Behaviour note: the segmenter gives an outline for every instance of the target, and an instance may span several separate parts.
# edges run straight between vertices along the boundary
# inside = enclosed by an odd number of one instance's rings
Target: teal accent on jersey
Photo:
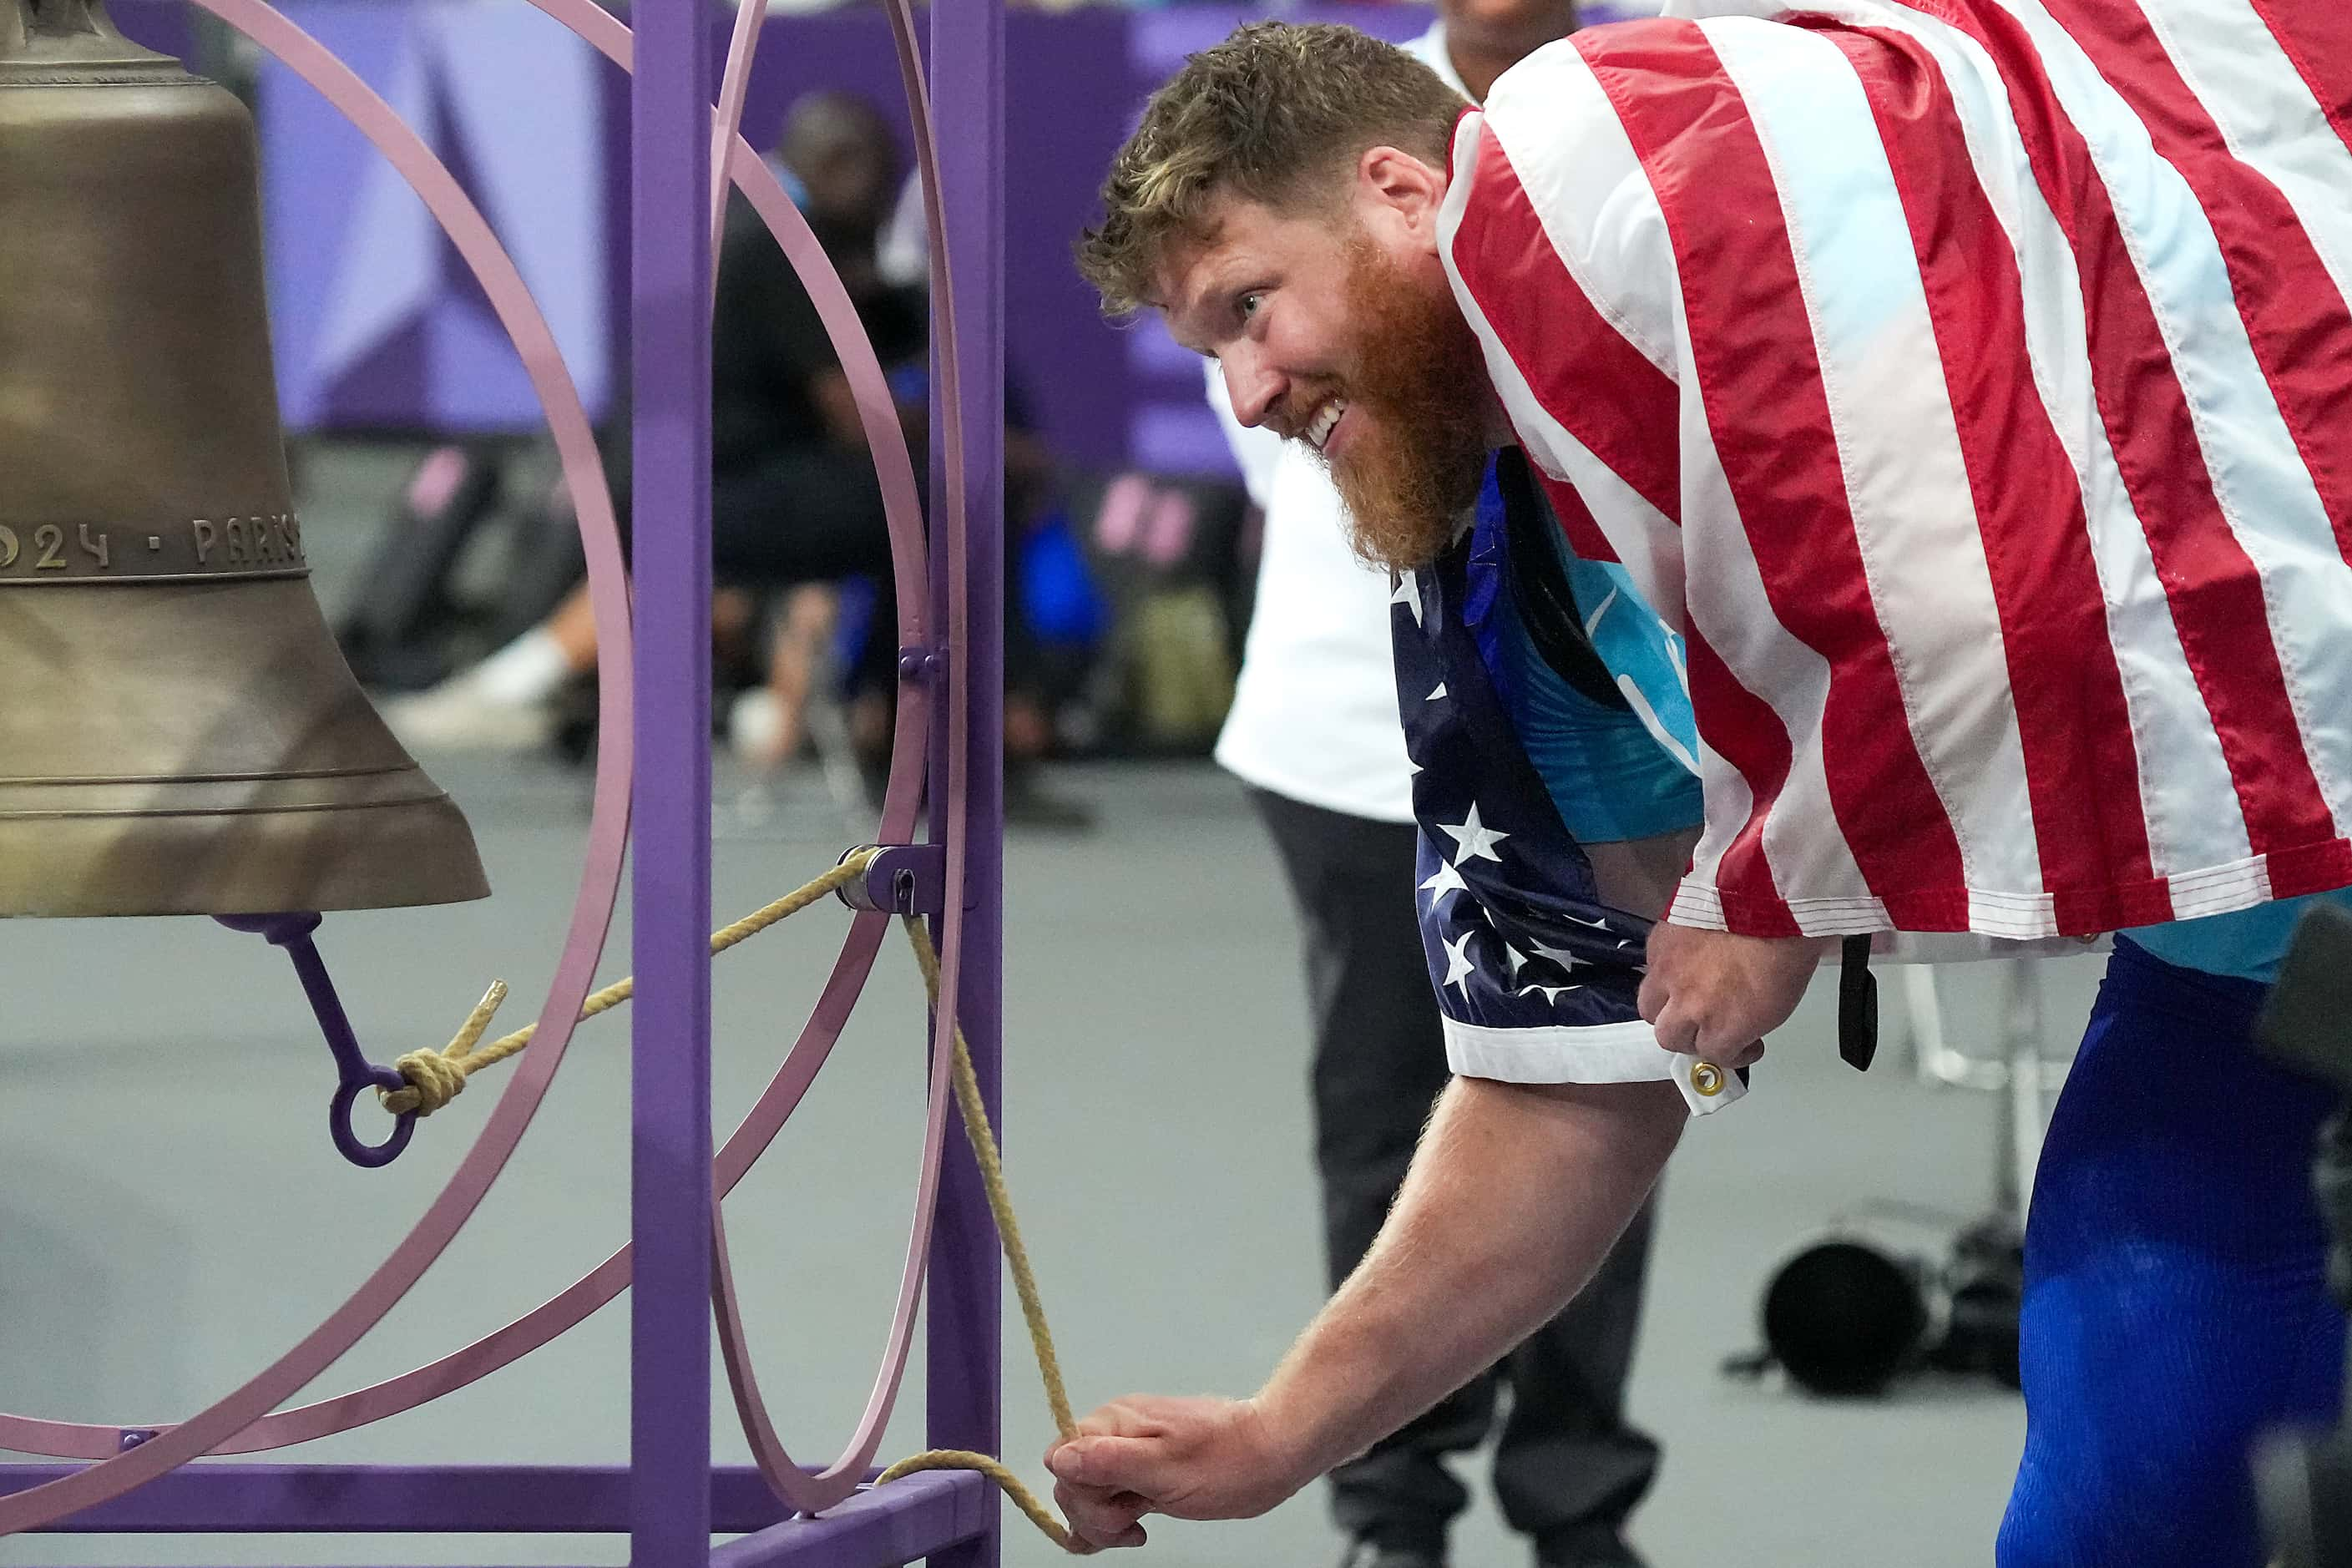
[[[1696,725],[1687,687],[1686,665],[1683,642],[1642,599],[1625,568],[1618,563],[1588,562],[1569,552],[1562,539],[1558,550],[1594,647],[1652,736],[1695,779],[1697,773]]]
[[[2243,910],[2124,931],[2122,934],[2162,962],[2180,967],[2270,984],[2275,980],[2297,921],[2308,907],[2324,900],[2352,910],[2352,889],[2271,902]]]
[[[1580,842],[1600,843],[1646,837],[1697,826],[1703,810],[1698,779],[1664,745],[1642,712],[1607,708],[1577,691],[1551,668],[1536,647],[1507,593],[1493,606],[1500,635],[1493,643],[1497,681],[1523,749],[1542,780],[1570,833]],[[1663,703],[1666,726],[1677,713],[1689,733],[1690,708],[1663,640],[1642,647],[1640,621],[1655,624],[1627,590],[1595,623],[1595,645],[1625,689],[1631,678],[1620,657],[1630,657],[1651,676],[1651,685],[1635,687],[1654,716]],[[1604,585],[1588,598],[1588,583],[1570,577],[1580,605],[1600,605],[1609,591]],[[1598,637],[1613,618],[1623,630],[1613,647]]]

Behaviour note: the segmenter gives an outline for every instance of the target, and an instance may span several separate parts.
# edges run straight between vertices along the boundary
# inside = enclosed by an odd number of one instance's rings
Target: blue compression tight
[[[2029,1436],[1996,1552],[2000,1568],[2258,1568],[2263,1560],[2247,1460],[2253,1443],[2279,1425],[2332,1424],[2340,1396],[2346,1321],[2325,1292],[2325,1233],[2309,1184],[2316,1133],[2334,1103],[2331,1092],[2259,1059],[2250,1038],[2262,986],[2165,964],[2119,939],[2078,1058],[2053,1119],[2039,1169],[2028,1226],[2021,1354]]]

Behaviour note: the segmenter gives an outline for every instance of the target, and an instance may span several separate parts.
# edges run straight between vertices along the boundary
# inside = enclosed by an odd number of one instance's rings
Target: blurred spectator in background
[[[714,310],[711,508],[715,575],[721,584],[769,587],[868,575],[888,593],[888,540],[880,495],[854,397],[811,299],[755,213],[739,196],[730,204],[722,238]],[[809,223],[843,280],[885,367],[919,362],[925,341],[920,297],[881,284],[874,266],[874,239],[897,184],[898,156],[888,126],[867,102],[825,92],[795,103],[778,152],[793,174]],[[384,705],[387,717],[404,739],[430,748],[536,745],[552,734],[555,697],[570,680],[593,673],[597,650],[585,589],[572,593],[551,617],[467,671],[423,694]],[[625,438],[606,440],[608,476],[625,523],[631,496]],[[628,428],[625,406],[610,422],[616,435]]]
[[[1265,521],[1256,600],[1234,703],[1217,748],[1218,762],[1244,781],[1277,848],[1301,920],[1315,1049],[1311,1080],[1329,1279],[1335,1289],[1357,1266],[1387,1216],[1449,1067],[1413,902],[1416,834],[1391,647],[1391,583],[1353,556],[1344,533],[1341,501],[1322,463],[1303,445],[1235,421],[1221,371],[1211,364],[1209,392]],[[1468,1500],[1444,1458],[1482,1445],[1507,1397],[1495,1461],[1496,1490],[1509,1523],[1534,1542],[1539,1568],[1618,1568],[1639,1563],[1621,1531],[1656,1471],[1657,1446],[1624,1422],[1622,1400],[1639,1318],[1650,1228],[1645,1209],[1585,1292],[1496,1369],[1332,1476],[1334,1517],[1349,1539],[1342,1568],[1439,1568],[1449,1524]],[[1575,28],[1573,0],[1440,0],[1438,23],[1406,47],[1473,100],[1524,55]]]
[[[783,590],[768,647],[766,689],[740,706],[733,730],[749,762],[774,768],[799,750],[803,713],[818,682],[840,679],[850,700],[853,741],[869,765],[886,761],[896,689],[895,605],[887,518],[856,399],[812,300],[757,214],[738,195],[724,225],[714,305],[711,513],[718,635],[739,640],[756,614],[740,590]],[[843,281],[892,386],[922,484],[926,479],[928,302],[922,288],[886,278],[877,262],[877,240],[898,199],[902,162],[891,126],[869,101],[849,93],[810,93],[793,106],[777,153],[811,227]],[[593,676],[597,659],[593,612],[583,585],[548,617],[467,670],[426,691],[383,704],[386,720],[412,745],[437,749],[530,747],[553,738],[562,693]],[[1052,744],[1051,726],[1021,679],[1028,663],[1017,617],[1007,647],[1008,811],[1023,821],[1076,826],[1085,815],[1038,792],[1033,767]],[[1007,535],[1038,510],[1051,478],[1045,449],[1013,406],[1005,446]],[[626,406],[615,410],[605,442],[608,474],[625,531],[630,498]],[[852,587],[859,635],[838,640],[844,584]],[[836,640],[851,645],[845,672],[834,668]]]

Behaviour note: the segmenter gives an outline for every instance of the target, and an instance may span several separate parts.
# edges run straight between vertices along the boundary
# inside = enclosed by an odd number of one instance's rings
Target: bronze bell
[[[122,38],[97,0],[0,0],[0,913],[49,916],[265,912],[390,907],[478,899],[488,889],[464,816],[393,739],[345,666],[312,594],[287,474],[264,302],[255,135],[248,112],[229,92]]]

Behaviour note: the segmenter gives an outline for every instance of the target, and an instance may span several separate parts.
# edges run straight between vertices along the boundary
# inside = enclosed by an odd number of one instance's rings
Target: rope
[[[477,1044],[509,992],[504,981],[494,981],[456,1037],[446,1047],[408,1052],[393,1064],[408,1084],[404,1089],[379,1092],[380,1102],[393,1114],[431,1115],[457,1097],[474,1073],[508,1059],[527,1047],[537,1030],[534,1023],[477,1049]],[[863,876],[879,851],[871,848],[854,854],[819,878],[712,934],[709,950],[716,956]],[[634,978],[625,978],[590,995],[578,1016],[583,1022],[622,1005],[634,994]]]
[[[1066,1442],[1077,1435],[1055,1345],[1009,1194],[1001,1159],[963,1033],[959,1026],[954,1036],[953,1084],[956,1099],[1013,1278],[1056,1431]],[[1055,1544],[1076,1555],[1087,1550],[1013,1472],[992,1457],[967,1450],[931,1450],[903,1460],[886,1470],[876,1484],[883,1485],[919,1470],[971,1469],[987,1476]],[[939,963],[928,931],[919,919],[903,920],[934,1008],[939,1004]]]
[[[1055,1428],[1065,1441],[1077,1435],[1057,1355],[1004,1178],[1001,1157],[963,1032],[955,1028],[952,1088],[1013,1280]],[[477,1045],[509,992],[504,981],[494,981],[447,1047],[407,1052],[394,1064],[409,1087],[378,1094],[387,1111],[429,1115],[457,1097],[474,1073],[510,1058],[527,1047],[536,1030],[535,1023],[480,1047]],[[920,1471],[974,1470],[987,1478],[1055,1544],[1073,1555],[1090,1552],[1015,1474],[991,1456],[967,1450],[930,1450],[900,1461],[880,1475],[878,1486]],[[863,876],[880,850],[871,848],[853,854],[824,875],[712,934],[709,950],[716,956]],[[910,916],[902,920],[933,1007],[939,1005],[939,958],[923,921]],[[583,1022],[630,1000],[635,982],[629,977],[590,995],[578,1016]]]

